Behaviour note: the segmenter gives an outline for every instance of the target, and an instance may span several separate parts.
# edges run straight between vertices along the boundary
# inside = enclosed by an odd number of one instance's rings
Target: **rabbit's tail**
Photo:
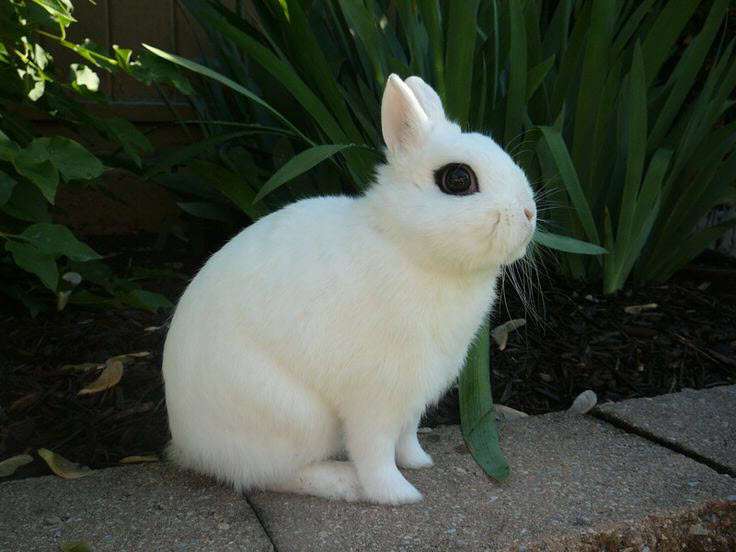
[[[289,493],[303,494],[332,499],[351,501],[357,501],[361,499],[361,489],[354,465],[347,461],[322,461],[305,466],[289,479],[285,481],[270,485],[267,490]]]

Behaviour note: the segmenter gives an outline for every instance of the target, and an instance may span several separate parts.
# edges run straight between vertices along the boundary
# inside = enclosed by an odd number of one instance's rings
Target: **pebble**
[[[577,396],[572,405],[567,412],[579,414],[586,414],[596,406],[597,402],[597,396],[595,392],[591,390],[586,390]]]

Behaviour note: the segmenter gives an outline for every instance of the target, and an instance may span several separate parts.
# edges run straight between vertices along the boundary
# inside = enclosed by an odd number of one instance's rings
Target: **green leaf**
[[[50,218],[48,211],[48,204],[45,198],[37,187],[25,181],[20,181],[14,188],[11,196],[6,204],[0,205],[0,209],[5,213],[17,219],[29,222],[37,222],[48,221]]]
[[[240,222],[231,210],[212,202],[196,201],[192,202],[178,202],[177,204],[182,210],[191,215],[200,218],[228,223],[229,224],[237,224]]]
[[[449,118],[457,121],[462,126],[467,126],[470,109],[470,92],[473,79],[473,57],[475,52],[477,19],[479,0],[463,0],[448,2],[448,26],[446,38],[445,79],[452,85],[446,88],[445,109]]]
[[[642,46],[645,65],[645,73],[647,77],[647,84],[651,84],[657,76],[662,65],[672,53],[673,47],[685,26],[700,3],[700,0],[670,0],[660,9],[656,20],[647,34]]]
[[[246,88],[229,78],[209,68],[176,55],[165,52],[147,44],[142,44],[145,48],[162,58],[202,75],[212,79],[237,92],[264,108],[272,114],[298,135],[303,137],[299,129],[278,111],[261,98]]]
[[[180,73],[176,66],[172,63],[163,59],[152,53],[144,52],[137,61],[129,65],[131,74],[136,78],[147,84],[157,83],[170,84],[174,86],[182,94],[190,96],[195,94],[193,87],[187,78]]]
[[[195,160],[188,165],[195,174],[204,180],[229,199],[252,220],[256,220],[268,214],[268,210],[264,205],[254,204],[255,192],[243,175],[232,172],[216,164],[200,160]]]
[[[19,152],[12,161],[18,173],[27,178],[36,185],[50,203],[54,203],[59,180],[59,175],[58,171],[51,162],[49,158],[48,143],[48,139],[40,138],[36,138],[24,149]]]
[[[124,119],[116,117],[112,117],[100,121],[101,130],[112,140],[121,145],[128,156],[140,167],[143,164],[139,153],[147,153],[153,151],[153,147],[147,137],[143,134],[131,123]]]
[[[590,255],[600,255],[609,253],[606,249],[600,246],[569,237],[537,230],[534,236],[534,241],[542,246],[561,251],[575,254]]]
[[[0,159],[5,161],[12,162],[15,157],[19,153],[20,149],[16,143],[11,140],[7,135],[0,130]]]
[[[595,244],[600,243],[599,236],[589,204],[579,182],[576,170],[560,132],[552,127],[540,127],[562,181],[575,208],[580,221],[588,239]]]
[[[74,261],[87,261],[102,258],[97,253],[88,246],[78,240],[66,226],[48,223],[37,223],[26,228],[18,237],[32,244],[43,254],[55,257],[63,255]]]
[[[526,81],[527,81],[527,91],[526,98],[528,102],[535,93],[546,77],[554,64],[555,56],[553,55],[544,61],[529,69]]]
[[[209,151],[216,146],[231,140],[254,134],[255,130],[245,130],[215,135],[186,146],[174,149],[170,154],[166,155],[159,161],[145,171],[144,177],[149,178],[157,174],[164,172],[174,166],[180,165]]]
[[[500,448],[498,431],[496,425],[490,382],[490,337],[489,326],[487,322],[482,327],[468,356],[468,360],[459,378],[459,393],[461,428],[465,442],[475,460],[489,476],[501,481],[509,476],[509,466]]]
[[[32,244],[24,243],[12,240],[8,240],[5,245],[5,249],[12,254],[15,264],[22,269],[35,274],[48,289],[55,292],[58,284],[58,269],[53,255],[47,254]]]
[[[15,186],[17,183],[14,179],[4,172],[0,170],[0,206],[5,205],[11,197]]]
[[[99,88],[100,80],[98,75],[86,65],[73,63],[69,66],[72,74],[72,83],[79,87],[83,87],[92,92],[97,92]]]
[[[81,145],[73,140],[59,136],[55,136],[50,138],[41,138],[47,145],[47,149],[50,161],[66,181],[75,180],[90,180],[98,177],[104,172],[104,167],[100,160],[93,155],[85,148]]]
[[[528,67],[526,29],[523,11],[523,2],[513,1],[507,3],[509,12],[510,35],[509,40],[509,83],[504,131],[504,147],[510,147],[512,142],[520,138],[523,127],[523,123],[526,110],[527,80]]]
[[[145,290],[141,289],[135,289],[120,298],[124,303],[135,308],[147,310],[152,312],[156,312],[161,309],[165,310],[169,310],[173,308],[173,303],[163,295]]]
[[[261,188],[255,198],[255,202],[259,201],[265,196],[294,178],[302,174],[321,162],[346,149],[355,146],[351,144],[342,144],[338,145],[322,145],[314,146],[299,153],[284,164]]]

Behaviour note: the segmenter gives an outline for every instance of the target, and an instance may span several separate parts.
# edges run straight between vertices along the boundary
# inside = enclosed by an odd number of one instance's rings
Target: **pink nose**
[[[528,208],[524,208],[523,213],[524,211],[524,214],[529,221],[532,221],[534,217],[534,216],[533,212],[529,209]]]

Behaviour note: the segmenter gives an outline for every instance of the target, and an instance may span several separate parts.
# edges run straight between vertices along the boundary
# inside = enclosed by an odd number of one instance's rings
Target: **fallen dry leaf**
[[[21,397],[12,402],[8,408],[8,413],[20,412],[28,408],[34,404],[38,399],[39,394],[36,392],[32,392]]]
[[[79,391],[77,395],[86,395],[95,394],[106,390],[116,385],[121,379],[124,370],[122,361],[111,358],[106,363],[104,369],[97,379],[87,386]]]
[[[497,327],[492,330],[491,335],[495,342],[497,343],[499,350],[503,351],[506,347],[508,339],[509,333],[525,325],[527,320],[523,319],[512,319]]]
[[[51,470],[58,476],[65,479],[76,479],[87,476],[92,474],[93,472],[89,467],[80,465],[70,461],[55,453],[47,449],[42,448],[37,451],[39,456],[44,459]]]
[[[629,314],[633,314],[635,315],[640,314],[645,311],[652,310],[656,309],[659,305],[655,303],[649,303],[647,304],[639,305],[635,305],[624,307],[624,311]]]
[[[33,461],[33,457],[27,454],[21,454],[6,459],[0,462],[0,477],[6,477],[12,475],[20,467],[30,463]]]
[[[517,410],[502,404],[494,404],[494,408],[495,414],[497,420],[511,420],[521,418],[528,417],[527,413]]]
[[[158,456],[154,455],[133,455],[122,458],[118,463],[124,464],[143,463],[154,462],[158,462],[159,460]]]
[[[91,552],[92,550],[89,544],[82,541],[75,541],[71,542],[64,543],[60,545],[61,552]]]
[[[71,372],[74,373],[84,373],[101,368],[105,365],[98,363],[91,363],[87,363],[73,364],[69,364],[61,366],[60,371],[67,373]]]
[[[114,356],[109,359],[108,358],[108,362],[113,361],[119,361],[123,363],[127,362],[135,358],[143,358],[147,357],[151,355],[151,353],[147,351],[142,351],[140,352],[130,353],[119,355]]]

